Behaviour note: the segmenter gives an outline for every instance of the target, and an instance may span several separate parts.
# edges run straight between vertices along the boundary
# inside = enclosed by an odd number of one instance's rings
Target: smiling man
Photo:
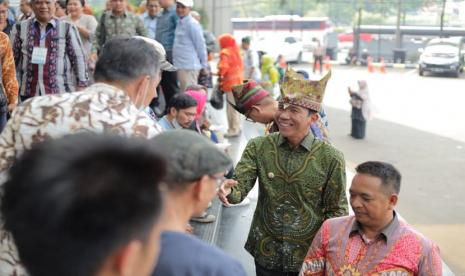
[[[327,220],[316,235],[306,257],[302,268],[301,275],[393,275],[442,275],[441,260],[438,247],[436,245],[399,218],[394,209],[397,203],[400,190],[401,175],[391,164],[374,161],[370,161],[360,164],[356,169],[357,173],[353,179],[350,189],[350,203],[355,215]]]
[[[71,92],[78,90],[82,90],[88,85],[88,74],[85,56],[77,28],[69,23],[55,17],[55,0],[32,0],[31,3],[35,18],[24,20],[15,25],[12,30],[10,36],[17,72],[17,76],[20,86],[20,99],[23,101],[34,96],[38,96]]]
[[[345,189],[345,162],[342,153],[326,142],[316,139],[310,131],[310,125],[317,120],[329,74],[319,81],[308,81],[300,78],[291,69],[286,74],[282,89],[282,98],[279,103],[279,108],[275,116],[275,120],[279,126],[279,132],[250,140],[235,170],[235,180],[225,180],[218,193],[221,200],[226,204],[239,202],[243,200],[254,185],[258,177],[259,196],[249,236],[245,247],[255,260],[257,275],[297,275],[306,252],[323,221],[329,218],[346,215],[348,211]]]

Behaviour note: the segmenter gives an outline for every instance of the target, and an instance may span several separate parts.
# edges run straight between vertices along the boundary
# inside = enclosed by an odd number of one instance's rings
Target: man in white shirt
[[[250,79],[259,82],[261,81],[261,73],[259,67],[259,58],[258,53],[250,48],[251,40],[252,39],[248,36],[243,38],[242,39],[241,47],[243,51],[244,73],[244,79]]]

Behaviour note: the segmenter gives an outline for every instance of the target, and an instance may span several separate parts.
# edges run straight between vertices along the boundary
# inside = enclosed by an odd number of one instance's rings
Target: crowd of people
[[[245,248],[253,256],[257,275],[441,275],[441,261],[438,246],[407,224],[395,210],[400,195],[401,173],[390,164],[371,160],[358,165],[347,198],[346,191],[346,166],[343,153],[331,144],[323,102],[326,86],[331,77],[330,71],[319,80],[309,80],[307,72],[286,68],[281,59],[274,61],[251,50],[252,38],[244,37],[239,45],[230,33],[219,36],[217,49],[211,34],[202,29],[192,0],[146,0],[139,15],[129,11],[127,0],[109,0],[106,11],[97,19],[93,17],[85,0],[41,0],[21,1],[21,14],[17,16],[9,11],[8,2],[0,0],[0,24],[4,29],[0,36],[0,132],[0,275],[10,276],[75,275],[163,275],[247,275],[242,265],[221,250],[202,241],[190,233],[189,221],[212,222],[217,218],[206,211],[216,195],[225,206],[242,203],[257,182],[259,197]],[[223,148],[218,146],[222,135],[211,129],[206,107],[212,82],[211,56],[219,49],[218,88],[227,98],[228,131],[223,136],[234,138],[241,134],[241,114],[249,121],[266,124],[266,132],[248,142],[236,167]],[[353,102],[353,137],[363,137],[367,116],[367,84],[360,81],[360,91],[348,90]],[[162,92],[167,106],[161,110],[158,96]],[[356,214],[348,217],[349,203]]]

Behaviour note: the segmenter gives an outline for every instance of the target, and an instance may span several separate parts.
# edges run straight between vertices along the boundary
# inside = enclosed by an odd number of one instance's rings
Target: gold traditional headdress
[[[282,97],[280,100],[281,103],[288,104],[292,104],[320,112],[321,106],[325,92],[326,85],[328,81],[331,76],[331,71],[328,72],[321,80],[317,81],[306,80],[300,75],[293,70],[289,68],[285,73],[284,80],[281,86],[281,93]]]

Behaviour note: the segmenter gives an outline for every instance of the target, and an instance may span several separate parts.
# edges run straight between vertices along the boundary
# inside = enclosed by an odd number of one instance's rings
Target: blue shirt
[[[173,121],[171,121],[168,119],[168,115],[164,115],[158,122],[159,124],[163,129],[163,130],[167,131],[176,129],[180,129],[182,128],[179,124],[174,118]]]
[[[146,11],[145,13],[141,15],[141,18],[144,24],[144,25],[148,32],[148,37],[152,39],[156,39],[156,30],[158,18],[160,17],[160,14],[155,15],[157,16],[151,17]]]
[[[209,245],[192,235],[179,232],[166,231],[161,234],[161,250],[157,265],[152,276],[238,276],[245,276],[246,274],[242,266],[235,260],[216,247]]]
[[[173,48],[173,64],[177,69],[192,70],[198,70],[208,67],[207,62],[207,56],[205,40],[204,40],[202,27],[190,14],[179,19],[175,32],[175,36]]]
[[[163,11],[158,19],[156,31],[156,40],[161,43],[167,52],[172,50],[174,42],[174,35],[178,19],[176,12],[176,5],[172,5],[172,6],[168,8],[163,10]],[[169,53],[167,53],[167,57],[169,61]]]

